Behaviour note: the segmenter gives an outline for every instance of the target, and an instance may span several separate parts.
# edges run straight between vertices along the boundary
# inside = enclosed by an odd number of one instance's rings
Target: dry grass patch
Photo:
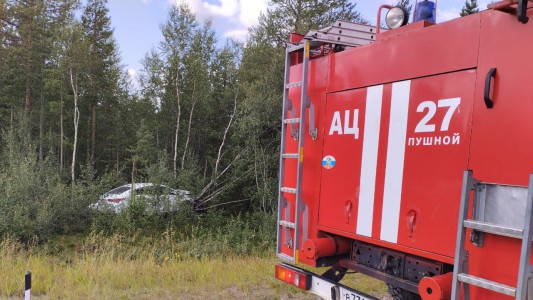
[[[32,293],[40,299],[232,299],[315,299],[317,298],[279,281],[274,278],[274,265],[279,261],[272,257],[235,256],[191,258],[183,255],[178,249],[184,249],[178,244],[145,243],[141,245],[132,245],[120,235],[103,239],[92,237],[72,251],[58,254],[49,254],[41,247],[24,248],[20,244],[8,239],[4,240],[0,247],[0,298],[23,296],[23,277],[27,270],[31,270],[33,275]],[[357,274],[349,274],[343,283],[352,286],[356,286],[366,293],[382,298],[386,290],[382,284]]]

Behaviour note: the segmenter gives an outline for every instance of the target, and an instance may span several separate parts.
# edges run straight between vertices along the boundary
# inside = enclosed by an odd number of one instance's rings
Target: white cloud
[[[224,35],[225,38],[233,38],[239,41],[244,42],[247,40],[247,36],[248,32],[246,29],[243,29],[239,30],[230,30],[225,32]]]
[[[129,75],[132,79],[135,78],[135,77],[137,73],[137,71],[135,69],[131,68],[129,70],[128,68],[128,73]]]
[[[192,11],[202,17],[210,16],[215,17],[230,17],[234,16],[238,13],[239,9],[239,4],[238,0],[220,0],[220,5],[212,4],[202,0],[185,0],[184,2],[188,4],[192,9]],[[177,4],[181,2],[178,0],[176,3]]]
[[[135,69],[131,68],[127,70],[127,72],[129,76],[129,83],[131,88],[136,91],[140,90],[140,84],[137,77],[137,72]]]
[[[199,19],[204,20],[212,18],[214,27],[225,37],[232,37],[241,41],[246,41],[247,29],[258,24],[258,18],[261,11],[266,11],[268,0],[219,0],[214,3],[210,3],[206,0],[169,0],[170,4],[177,5],[180,3],[184,3],[188,4]],[[141,0],[144,1],[151,1],[149,0]]]
[[[239,18],[242,24],[247,28],[258,24],[258,18],[261,11],[266,11],[267,5],[267,0],[256,1],[244,0],[240,0],[240,13]]]
[[[151,0],[142,0],[140,1],[144,4],[148,4]]]

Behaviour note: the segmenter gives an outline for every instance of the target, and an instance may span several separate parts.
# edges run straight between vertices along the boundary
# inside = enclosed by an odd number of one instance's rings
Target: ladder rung
[[[286,261],[293,262],[294,264],[295,260],[294,257],[281,253],[279,253],[277,254],[278,258],[280,258]]]
[[[465,283],[474,285],[478,287],[494,291],[503,294],[515,297],[516,292],[516,288],[509,286],[496,282],[481,278],[471,275],[463,273],[459,273],[457,278],[460,281]]]
[[[465,220],[464,225],[465,227],[474,229],[482,232],[495,234],[497,235],[510,237],[520,239],[522,239],[523,235],[523,229],[521,229],[505,226],[484,222],[472,220]]]
[[[283,120],[284,125],[285,124],[298,123],[300,122],[300,118],[290,118],[292,119],[287,119]]]
[[[283,192],[291,193],[295,194],[297,193],[297,189],[296,188],[292,188],[282,187],[281,190]]]
[[[297,81],[299,82],[295,82],[291,83],[285,85],[287,86],[285,86],[287,90],[288,89],[294,87],[303,85],[303,81]]]
[[[289,52],[293,52],[298,51],[304,49],[305,45],[304,43],[300,44],[291,46],[289,46],[288,50]]]
[[[295,223],[282,220],[280,222],[279,220],[279,225],[281,225],[281,226],[290,228],[294,229],[295,227]]]
[[[281,157],[286,158],[290,158],[295,159],[299,158],[299,154],[297,153],[285,153],[281,155],[283,156]]]

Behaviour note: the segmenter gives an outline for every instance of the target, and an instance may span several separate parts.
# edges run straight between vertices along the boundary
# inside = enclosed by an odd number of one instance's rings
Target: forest
[[[135,84],[128,75],[122,62],[106,0],[0,0],[0,237],[10,236],[23,241],[35,239],[42,241],[53,236],[93,232],[158,232],[183,224],[205,221],[207,215],[248,216],[266,221],[275,232],[273,217],[277,209],[277,185],[285,45],[290,32],[304,33],[313,28],[323,28],[338,19],[361,21],[356,5],[349,1],[298,1],[272,0],[267,11],[261,14],[258,25],[249,29],[247,43],[232,40],[218,41],[212,23],[200,20],[186,3],[169,6],[167,17],[160,25],[163,40],[142,58],[142,69]],[[192,207],[183,208],[180,216],[163,217],[131,209],[121,214],[96,214],[88,208],[102,193],[114,187],[131,182],[152,182],[190,191],[195,200]]]
[[[367,23],[352,0],[270,0],[268,9],[262,12],[256,26],[249,28],[246,42],[230,39],[219,41],[212,21],[199,18],[185,2],[169,5],[166,17],[159,25],[163,39],[141,58],[142,67],[137,78],[130,77],[122,60],[107,0],[0,0],[0,271],[0,297],[23,296],[21,277],[28,269],[35,273],[35,294],[55,299],[190,298],[191,292],[201,298],[285,298],[295,292],[272,277],[275,257],[279,157],[286,43],[291,32],[306,34],[309,30],[324,28],[339,20]],[[146,211],[146,206],[132,204],[120,212],[95,210],[92,206],[102,194],[113,188],[129,183],[154,183],[191,192],[192,201],[185,201],[173,212]],[[351,274],[352,280],[360,285],[363,292],[382,298],[386,293],[386,285]],[[469,0],[460,15],[477,12],[477,1]],[[400,4],[411,10],[410,0],[400,0]]]

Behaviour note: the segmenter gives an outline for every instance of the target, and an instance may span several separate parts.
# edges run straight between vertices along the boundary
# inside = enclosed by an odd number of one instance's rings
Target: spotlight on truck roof
[[[395,6],[390,9],[387,13],[386,18],[386,22],[387,26],[391,29],[395,29],[405,25],[408,23],[409,15],[408,11],[403,7],[401,6]]]

